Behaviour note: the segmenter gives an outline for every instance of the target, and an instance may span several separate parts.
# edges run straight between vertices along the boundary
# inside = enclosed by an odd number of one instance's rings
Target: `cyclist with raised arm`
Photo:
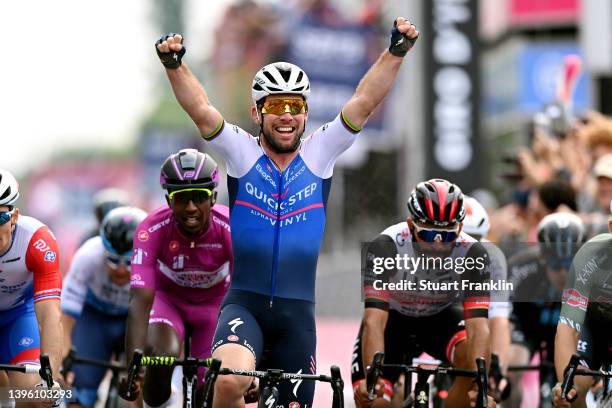
[[[363,270],[365,306],[362,323],[353,352],[352,379],[357,407],[382,406],[398,406],[391,403],[393,388],[399,373],[386,373],[378,384],[384,391],[382,397],[369,401],[365,382],[367,366],[371,364],[374,354],[379,351],[385,351],[384,362],[390,364],[409,364],[423,352],[459,368],[476,369],[476,357],[489,358],[488,291],[478,288],[462,290],[463,284],[455,286],[454,282],[466,280],[475,283],[489,282],[489,257],[483,246],[461,230],[465,215],[464,198],[458,186],[442,179],[432,179],[418,184],[412,192],[408,202],[409,215],[406,221],[390,226],[368,245],[362,265]],[[456,378],[446,401],[447,407],[471,406],[467,395],[473,388],[472,379]],[[380,271],[381,260],[408,259],[401,264]],[[408,281],[414,285],[397,289],[386,289],[383,284],[401,284]]]
[[[264,348],[269,349],[267,366],[294,372],[310,373],[316,370],[316,331],[314,313],[314,295],[316,266],[325,224],[325,211],[335,161],[341,153],[348,149],[367,120],[391,89],[405,55],[417,39],[418,32],[412,24],[401,17],[394,22],[389,50],[384,52],[364,76],[353,95],[334,120],[324,125],[309,136],[302,139],[308,114],[307,100],[310,93],[310,83],[305,72],[294,64],[279,62],[267,65],[257,72],[253,80],[251,117],[259,127],[259,139],[227,122],[211,104],[203,87],[181,60],[185,52],[182,36],[173,34],[160,38],[156,47],[177,100],[193,120],[205,140],[225,158],[227,164],[233,241],[235,252],[235,276],[220,315],[213,348],[213,356],[221,359],[227,368],[253,369],[261,363]],[[244,405],[243,395],[251,383],[247,378],[236,376],[220,376],[215,385],[215,407],[239,407]],[[281,384],[279,405],[312,406],[314,383]]]
[[[0,289],[0,364],[9,364],[20,365],[38,363],[40,354],[45,352],[49,357],[54,377],[59,378],[59,370],[62,354],[62,331],[60,301],[62,283],[59,267],[59,252],[56,240],[50,229],[40,221],[32,217],[21,215],[15,203],[19,197],[18,183],[12,174],[4,169],[0,169],[0,275],[2,282]],[[8,384],[1,384],[11,388],[30,388],[42,382],[39,376],[8,371]]]
[[[586,229],[580,218],[575,213],[559,212],[545,216],[538,225],[537,232],[538,245],[529,246],[509,259],[509,278],[514,287],[512,294],[512,343],[510,349],[510,365],[528,365],[535,353],[540,352],[541,364],[552,363],[554,355],[554,339],[561,306],[561,295],[573,257],[586,240]],[[509,373],[513,388],[509,402],[513,406],[518,406],[522,398],[520,386],[523,372],[517,371]],[[552,378],[540,378],[542,385],[550,390],[554,385],[554,374]]]
[[[125,335],[125,320],[127,316],[130,286],[130,274],[133,240],[137,226],[145,219],[146,213],[139,208],[123,206],[113,209],[103,218],[99,230],[99,235],[88,240],[77,250],[71,262],[70,268],[64,280],[64,289],[62,295],[62,318],[64,330],[64,356],[67,356],[72,346],[76,347],[78,357],[109,361],[114,351],[116,355],[123,350]],[[82,406],[93,407],[96,403],[99,386],[107,370],[101,367],[76,364],[73,369],[74,377],[73,385],[77,402]]]
[[[202,358],[210,357],[212,340],[221,302],[228,289],[233,269],[232,247],[227,207],[216,204],[219,175],[217,163],[208,155],[193,149],[184,149],[169,156],[162,165],[160,179],[161,187],[166,190],[167,206],[155,210],[138,226],[134,241],[131,274],[131,286],[126,334],[126,350],[129,362],[135,348],[146,350],[148,354],[179,357],[188,325],[192,328],[191,356]],[[145,374],[143,396],[145,405],[157,407],[166,405],[171,395],[172,367],[149,367]],[[123,385],[121,392],[125,399],[127,389]],[[134,398],[140,394],[137,386],[133,393]],[[203,383],[203,370],[199,374],[199,381]]]
[[[595,380],[588,376],[575,376],[574,381],[574,388],[565,399],[562,395],[560,385],[563,380],[563,373],[570,360],[572,354],[577,352],[581,358],[580,363],[581,367],[596,370],[603,366],[608,370],[612,362],[612,286],[612,234],[606,233],[596,236],[583,245],[574,258],[562,297],[563,301],[558,324],[556,330],[554,359],[558,383],[554,389],[554,398],[553,402],[556,407],[586,407],[586,393]],[[612,232],[612,218],[609,222],[609,228]],[[576,400],[571,404],[568,400]]]

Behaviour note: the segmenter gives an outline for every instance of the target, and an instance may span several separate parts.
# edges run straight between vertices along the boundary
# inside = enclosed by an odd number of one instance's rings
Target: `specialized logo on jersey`
[[[272,394],[267,398],[267,399],[265,402],[266,407],[268,408],[272,408],[275,406],[276,400]]]
[[[56,253],[53,251],[47,251],[44,256],[44,260],[47,262],[54,262],[56,258]]]
[[[244,323],[239,317],[234,319],[227,323],[231,326],[231,330],[233,334],[234,333],[238,326],[242,325]]]
[[[143,230],[138,232],[138,237],[139,241],[145,242],[146,241],[149,239],[149,234],[147,231]]]

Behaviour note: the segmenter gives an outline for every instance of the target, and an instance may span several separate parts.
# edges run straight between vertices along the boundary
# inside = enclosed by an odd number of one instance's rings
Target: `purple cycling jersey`
[[[162,291],[167,295],[181,299],[190,303],[200,303],[225,293],[229,287],[230,277],[233,272],[233,261],[228,208],[221,205],[215,205],[211,210],[209,226],[206,232],[198,237],[189,237],[181,232],[173,216],[172,210],[167,207],[160,208],[151,213],[139,226],[134,240],[131,277],[131,288],[148,288]]]

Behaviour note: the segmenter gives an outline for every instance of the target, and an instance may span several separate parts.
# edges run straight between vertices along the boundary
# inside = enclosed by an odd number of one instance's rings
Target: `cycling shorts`
[[[191,346],[191,356],[199,358],[208,358],[211,354],[211,346],[220,306],[223,299],[224,292],[208,299],[206,302],[192,303],[178,297],[169,295],[162,291],[158,290],[155,293],[155,298],[149,318],[149,324],[166,324],[172,327],[177,335],[179,342],[183,343],[185,335],[185,326],[188,325],[192,327]],[[205,369],[200,367],[198,371],[199,382],[202,384],[204,380]]]
[[[254,356],[257,369],[276,368],[289,372],[307,374],[316,374],[316,332],[314,303],[308,301],[275,297],[272,308],[270,305],[270,296],[245,291],[230,289],[221,309],[214,338],[213,351],[225,344],[238,344],[249,350]],[[277,406],[295,406],[295,401],[302,407],[311,408],[314,395],[315,381],[294,381],[284,382],[279,386],[279,400]]]
[[[72,341],[78,357],[109,361],[113,353],[117,356],[124,350],[125,326],[126,316],[108,315],[86,304],[74,327],[72,335]],[[73,370],[75,378],[73,383],[75,398],[81,405],[94,407],[97,398],[98,388],[107,370],[101,367],[85,364],[75,364]]]
[[[37,320],[32,300],[16,309],[0,312],[0,364],[12,364],[16,365],[31,364],[39,364],[40,346],[40,337]]]

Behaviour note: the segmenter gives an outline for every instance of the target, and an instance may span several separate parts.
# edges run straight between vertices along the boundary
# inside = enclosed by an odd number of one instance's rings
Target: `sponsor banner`
[[[509,0],[509,19],[511,24],[535,24],[558,23],[576,22],[579,16],[580,4],[580,0]]]
[[[418,47],[424,47],[425,61],[426,161],[426,176],[431,177],[442,177],[459,184],[467,192],[482,185],[480,161],[477,161],[479,141],[479,87],[478,76],[479,58],[478,35],[478,0],[431,0],[431,5],[424,8],[425,12],[423,32],[429,40],[419,43]]]

